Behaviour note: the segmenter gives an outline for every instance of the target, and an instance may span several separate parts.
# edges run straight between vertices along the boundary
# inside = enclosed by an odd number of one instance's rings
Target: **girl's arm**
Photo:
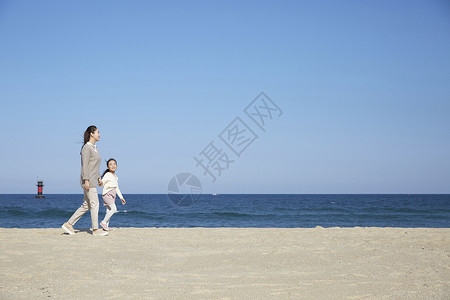
[[[119,188],[118,183],[117,185],[116,192],[119,197],[121,200],[124,199],[122,194],[121,193],[120,189]]]
[[[124,206],[126,202],[122,195],[118,186],[118,184],[116,190],[116,191],[118,195],[121,200],[121,201]]]
[[[103,177],[102,179],[103,181],[107,181],[111,180],[110,176],[110,172],[107,172]]]
[[[101,180],[102,180],[103,184],[103,186],[107,185],[105,184],[111,181],[112,179],[110,175],[111,175],[110,172],[107,172]]]
[[[120,198],[123,205],[125,205],[126,202],[121,193],[120,188],[119,190],[118,177],[117,179],[117,183],[116,192],[119,197]]]

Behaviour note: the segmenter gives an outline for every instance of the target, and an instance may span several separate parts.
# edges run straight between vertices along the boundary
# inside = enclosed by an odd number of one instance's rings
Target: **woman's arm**
[[[89,177],[88,179],[89,174],[88,169],[89,165],[90,153],[89,149],[86,145],[82,147],[81,155],[82,165],[81,172],[81,176],[87,190],[89,187]]]

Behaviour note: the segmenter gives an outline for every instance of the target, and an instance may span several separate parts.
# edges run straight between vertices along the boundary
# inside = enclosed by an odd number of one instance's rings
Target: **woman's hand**
[[[123,198],[122,197],[121,201],[124,206],[126,203],[125,199]]]
[[[100,187],[103,186],[103,182],[99,177],[98,182],[98,184]]]
[[[86,190],[89,190],[90,189],[90,185],[89,180],[85,180],[84,186]]]

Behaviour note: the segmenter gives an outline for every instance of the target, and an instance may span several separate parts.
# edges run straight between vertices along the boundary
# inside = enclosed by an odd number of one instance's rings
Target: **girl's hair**
[[[113,158],[111,158],[106,162],[107,168],[104,172],[102,176],[102,178],[104,177],[107,172],[112,172],[108,169],[108,165],[110,161],[112,161],[116,162],[117,165],[117,161]]]
[[[92,125],[88,127],[84,133],[84,142],[83,147],[90,139],[90,134],[93,133],[97,130],[97,127],[93,125]]]

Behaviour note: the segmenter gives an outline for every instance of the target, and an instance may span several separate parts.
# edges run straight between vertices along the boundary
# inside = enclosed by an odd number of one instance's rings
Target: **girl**
[[[81,151],[81,173],[80,182],[84,192],[84,202],[75,212],[67,222],[62,225],[62,227],[69,235],[76,234],[72,226],[88,211],[90,210],[92,226],[92,234],[103,236],[108,235],[108,232],[98,228],[98,216],[99,204],[97,190],[97,185],[102,186],[103,184],[100,176],[99,169],[101,161],[101,157],[98,149],[95,144],[100,140],[100,134],[96,126],[92,125],[86,129],[84,136],[84,144]]]
[[[103,174],[103,193],[102,191],[104,207],[105,206],[107,207],[106,214],[103,220],[100,224],[104,230],[111,231],[115,229],[109,227],[109,222],[111,217],[117,210],[115,203],[116,192],[124,206],[126,202],[121,193],[118,184],[118,178],[115,172],[117,169],[117,163],[115,159],[112,158],[107,161],[107,168]]]

